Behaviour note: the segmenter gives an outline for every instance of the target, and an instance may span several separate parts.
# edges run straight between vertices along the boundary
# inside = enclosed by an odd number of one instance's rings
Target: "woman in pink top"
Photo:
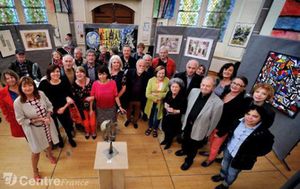
[[[110,120],[114,122],[118,121],[117,120],[116,115],[116,104],[122,113],[123,113],[127,112],[121,107],[121,104],[118,96],[117,87],[115,81],[110,79],[111,77],[108,68],[105,66],[100,66],[97,71],[99,80],[95,81],[92,86],[91,95],[91,97],[95,98],[96,103],[97,125],[101,125],[102,122],[106,120]]]

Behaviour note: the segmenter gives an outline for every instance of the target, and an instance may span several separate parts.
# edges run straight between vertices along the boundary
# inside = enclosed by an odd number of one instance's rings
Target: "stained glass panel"
[[[190,11],[188,12],[195,11],[199,11],[200,9],[202,0],[182,0],[180,1],[179,10],[184,11]]]
[[[14,7],[14,5],[13,0],[0,0],[0,7]]]
[[[222,12],[227,12],[231,4],[231,0],[209,0],[207,8],[207,11]]]
[[[18,17],[14,3],[14,1],[12,0],[0,0],[0,24],[14,24],[19,22]]]
[[[24,8],[24,12],[26,21],[28,23],[47,23],[48,20],[46,14],[46,10],[44,9],[38,9]]]
[[[179,12],[178,14],[177,21],[177,25],[182,25],[195,26],[197,25],[199,13],[195,12]]]
[[[48,22],[47,13],[46,15],[45,1],[43,0],[22,0],[22,3],[24,10],[25,19],[27,23],[46,23]]]
[[[0,8],[0,24],[12,24],[20,22],[18,20],[18,18],[17,13],[15,8]]]
[[[43,7],[43,8],[45,7],[45,3],[44,0],[22,0],[22,3],[23,7],[28,7],[26,8],[31,7]]]
[[[204,27],[213,28],[219,28],[220,30],[219,42],[220,41],[222,41],[229,19],[235,3],[235,0],[209,0],[207,8],[207,11],[205,16],[203,25]]]

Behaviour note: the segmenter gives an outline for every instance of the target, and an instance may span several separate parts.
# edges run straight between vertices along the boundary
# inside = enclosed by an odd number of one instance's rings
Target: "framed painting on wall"
[[[160,48],[163,47],[163,46],[168,48],[168,53],[171,54],[179,54],[182,41],[182,35],[158,35],[157,47],[156,48],[156,53],[159,53]]]
[[[50,39],[49,32],[46,28],[45,30],[20,30],[20,34],[26,51],[30,51],[43,50],[52,49],[51,41]]]
[[[242,23],[237,23],[235,26],[231,37],[229,43],[230,46],[245,47],[246,47],[252,32],[254,27],[254,24]]]
[[[208,60],[211,50],[213,42],[213,40],[212,39],[204,38],[200,38],[188,37],[187,40],[184,56],[186,56],[199,59]]]
[[[295,57],[271,51],[268,55],[264,64],[257,78],[256,83],[267,83],[273,86],[275,92],[274,97],[271,103],[275,108],[293,118],[294,118],[299,110],[300,106],[300,58]]]
[[[6,57],[10,56],[15,54],[16,47],[15,46],[10,30],[4,30],[0,31],[0,50],[3,58]]]

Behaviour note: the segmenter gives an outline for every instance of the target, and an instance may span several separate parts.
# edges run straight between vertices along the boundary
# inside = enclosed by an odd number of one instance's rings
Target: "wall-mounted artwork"
[[[52,49],[52,47],[51,42],[48,30],[44,29],[46,30],[20,30],[21,37],[26,51],[30,51],[43,50]]]
[[[10,31],[8,30],[4,30],[0,31],[0,50],[3,58],[4,57],[10,56],[15,54],[15,50],[16,50],[14,42]]]
[[[115,26],[108,26],[106,25],[102,27],[99,24],[99,27],[87,28],[85,29],[86,37],[86,41],[87,49],[91,49],[90,48],[98,50],[101,44],[102,45],[109,49],[113,47],[118,47],[121,52],[122,48],[125,44],[130,46],[133,52],[134,51],[135,51],[137,43],[137,28],[134,26],[125,26],[122,28],[112,28]]]
[[[242,47],[246,47],[252,32],[254,27],[254,24],[240,23],[238,23],[236,24],[229,42],[229,45],[233,46]]]
[[[269,52],[269,53],[257,79],[256,83],[268,83],[272,85],[275,91],[274,98],[271,103],[275,108],[293,118],[299,110],[300,106],[300,58],[298,58],[291,56],[275,52]]]
[[[184,56],[186,56],[199,59],[208,60],[211,50],[213,42],[213,40],[212,39],[204,38],[200,38],[188,37],[187,40]]]
[[[179,54],[182,41],[182,35],[158,35],[157,47],[156,48],[156,53],[159,53],[160,48],[163,46],[168,48],[168,53],[171,54]]]
[[[284,5],[278,18],[275,24],[272,32],[271,35],[277,37],[295,40],[300,40],[300,10],[299,12],[300,6],[300,2],[297,0],[287,0]]]

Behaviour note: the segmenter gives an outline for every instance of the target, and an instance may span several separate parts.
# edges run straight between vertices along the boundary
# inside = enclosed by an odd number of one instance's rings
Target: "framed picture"
[[[256,83],[267,83],[273,86],[275,92],[274,97],[271,103],[275,108],[293,118],[294,118],[299,110],[300,106],[300,58],[295,57],[271,51],[267,56],[264,64],[257,78]]]
[[[30,51],[43,50],[52,49],[52,47],[51,42],[48,30],[44,29],[46,30],[20,30],[21,37],[26,51]]]
[[[0,50],[3,58],[4,57],[10,56],[15,54],[16,47],[15,46],[12,36],[11,32],[8,30],[4,30],[0,31]]]
[[[188,37],[187,40],[184,56],[192,57],[195,58],[199,59],[208,60],[211,50],[213,42],[213,40],[212,39],[204,38],[200,38]]]
[[[246,47],[249,39],[253,30],[254,26],[254,24],[242,23],[237,23],[235,26],[231,37],[229,43],[230,46],[245,47]]]
[[[159,53],[160,48],[163,46],[167,47],[168,49],[168,53],[171,54],[179,54],[182,41],[182,35],[158,35],[158,40],[156,49],[156,53]]]

